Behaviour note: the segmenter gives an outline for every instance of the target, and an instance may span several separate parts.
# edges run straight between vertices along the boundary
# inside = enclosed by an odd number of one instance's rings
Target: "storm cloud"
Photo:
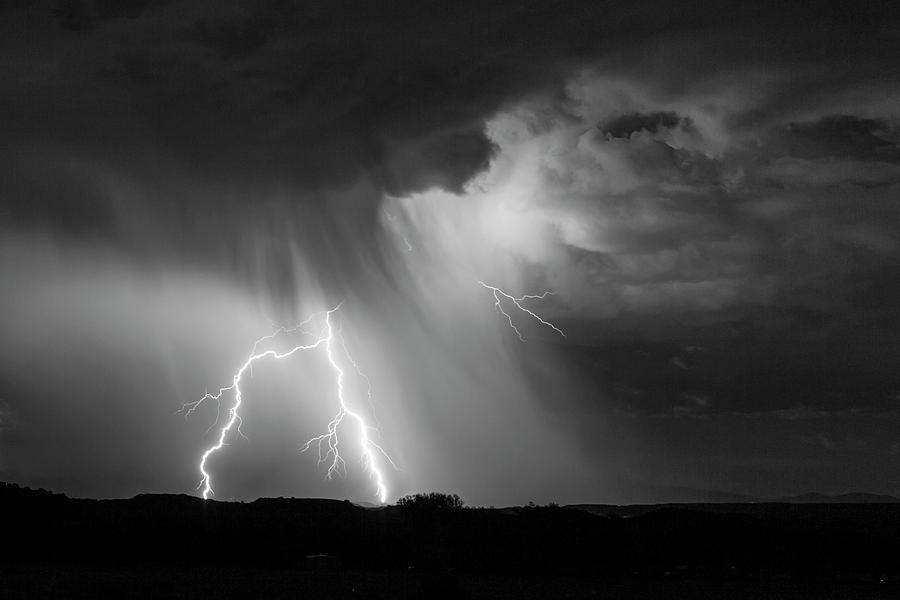
[[[341,301],[348,340],[373,383],[384,442],[403,470],[392,474],[393,490],[449,489],[474,502],[666,500],[664,489],[695,487],[764,495],[856,489],[898,493],[896,441],[900,315],[900,101],[898,17],[891,5],[695,3],[474,3],[72,2],[7,4],[0,19],[0,175],[3,289],[0,293],[0,468],[12,478],[88,495],[190,490],[210,413],[185,422],[171,413],[228,377],[257,337]],[[234,445],[216,464],[226,497],[307,494],[367,497],[365,477],[325,483],[295,443],[328,416],[328,371],[313,357],[253,378],[257,401],[245,418],[251,446]],[[479,279],[519,294],[552,290],[534,309],[563,328],[567,339],[524,320],[525,345],[509,330]]]

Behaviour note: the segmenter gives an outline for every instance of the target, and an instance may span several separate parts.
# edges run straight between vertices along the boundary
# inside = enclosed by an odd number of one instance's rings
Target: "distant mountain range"
[[[768,498],[715,490],[688,487],[633,484],[622,488],[623,495],[628,501],[616,504],[623,506],[677,504],[704,504],[727,503],[731,504],[752,503],[804,503],[825,504],[868,503],[899,503],[900,498],[888,495],[854,492],[837,495],[828,495],[816,492],[809,492],[798,495]],[[600,506],[612,506],[611,502],[597,505]]]
[[[785,497],[772,500],[757,500],[764,502],[805,503],[814,503],[818,504],[829,503],[896,503],[900,502],[900,498],[888,495],[873,494],[867,493],[850,493],[838,495],[826,495],[814,492],[810,492],[801,495]]]
[[[623,516],[638,516],[666,507],[701,510],[713,512],[735,512],[753,514],[767,513],[766,507],[790,504],[821,505],[824,509],[827,505],[850,504],[859,505],[900,504],[900,499],[894,496],[863,493],[852,493],[837,495],[826,495],[812,492],[794,496],[767,499],[716,492],[706,492],[702,490],[684,490],[677,501],[656,503],[616,505],[610,504],[573,504],[566,507],[582,510],[598,516],[618,515]]]

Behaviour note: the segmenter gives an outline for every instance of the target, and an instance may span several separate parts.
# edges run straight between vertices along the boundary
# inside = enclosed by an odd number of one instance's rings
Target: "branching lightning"
[[[510,327],[523,343],[525,339],[521,332],[516,326],[510,314],[504,309],[502,299],[507,299],[517,308],[545,326],[550,328],[564,338],[566,338],[566,334],[559,328],[555,325],[547,321],[528,308],[522,305],[525,300],[545,299],[547,296],[554,295],[554,292],[546,291],[541,294],[535,295],[528,294],[516,297],[509,294],[497,287],[489,285],[479,279],[478,283],[485,288],[491,291],[495,301],[494,306],[498,313],[506,317]]]
[[[362,449],[361,460],[364,468],[373,479],[379,501],[385,503],[388,493],[385,478],[380,465],[379,456],[396,469],[395,464],[385,450],[371,436],[377,429],[368,425],[363,414],[352,408],[345,398],[344,380],[345,374],[336,356],[335,337],[340,341],[339,348],[357,372],[367,382],[368,398],[371,405],[371,384],[349,352],[339,328],[336,332],[332,322],[333,314],[339,310],[339,305],[333,309],[315,314],[293,328],[281,327],[271,334],[262,337],[254,343],[250,355],[235,373],[230,385],[220,388],[214,393],[207,392],[200,400],[184,404],[180,411],[187,417],[206,401],[215,401],[219,407],[226,392],[233,392],[234,402],[228,413],[228,418],[219,430],[216,443],[205,450],[199,462],[201,480],[197,488],[202,490],[202,497],[206,499],[213,494],[208,462],[215,453],[226,445],[230,433],[234,430],[239,436],[246,437],[241,430],[242,421],[239,412],[243,399],[243,393],[240,386],[245,373],[249,371],[252,377],[252,366],[256,361],[267,358],[285,359],[300,351],[324,348],[328,361],[335,374],[339,407],[338,411],[328,424],[325,432],[312,438],[300,448],[304,452],[315,445],[318,452],[318,465],[328,464],[327,477],[346,474],[346,464],[339,450],[340,440],[338,429],[347,417],[354,420],[359,429],[359,443]],[[260,346],[278,337],[292,334],[297,334],[313,338],[308,344],[296,344],[286,351],[262,350]],[[324,335],[311,333],[305,329],[312,321],[321,315],[324,322]],[[210,430],[220,421],[217,407],[217,417]]]

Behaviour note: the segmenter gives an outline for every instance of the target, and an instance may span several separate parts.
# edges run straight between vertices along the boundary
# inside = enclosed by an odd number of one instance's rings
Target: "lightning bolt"
[[[512,302],[514,306],[534,319],[545,326],[550,328],[564,338],[568,337],[563,331],[553,324],[547,321],[528,308],[522,305],[525,300],[544,299],[550,295],[555,295],[555,292],[547,291],[537,295],[528,294],[516,297],[509,294],[497,287],[489,285],[479,279],[478,283],[485,288],[491,291],[495,301],[494,306],[499,313],[506,317],[510,327],[517,335],[521,341],[525,341],[524,337],[513,321],[512,316],[504,310],[502,301],[504,298]]]
[[[361,463],[374,482],[376,495],[381,503],[386,502],[388,491],[384,475],[380,465],[379,456],[396,469],[396,465],[387,453],[372,437],[372,432],[377,432],[376,428],[369,426],[361,413],[353,409],[346,399],[344,385],[345,372],[340,365],[335,353],[335,336],[340,340],[340,349],[357,372],[367,382],[369,399],[371,403],[371,384],[349,352],[339,329],[335,331],[331,317],[340,309],[340,304],[330,310],[316,313],[293,328],[281,327],[271,334],[261,337],[254,343],[250,355],[235,373],[230,385],[220,388],[214,393],[207,392],[200,400],[184,404],[179,412],[184,413],[186,418],[205,402],[214,401],[220,406],[223,395],[233,391],[234,402],[228,413],[228,418],[219,431],[216,443],[205,450],[199,462],[201,480],[198,486],[204,499],[214,494],[208,464],[211,457],[227,444],[227,440],[232,430],[245,437],[240,429],[242,421],[239,412],[244,397],[240,385],[245,374],[249,371],[252,377],[252,367],[255,362],[266,358],[285,359],[301,351],[324,348],[326,356],[335,375],[339,407],[337,413],[328,424],[325,432],[307,441],[300,449],[304,452],[315,444],[318,451],[318,466],[330,462],[327,473],[329,479],[336,474],[346,475],[346,464],[339,450],[340,440],[338,428],[348,417],[355,422],[359,429],[359,443],[362,449]],[[314,338],[309,343],[296,345],[285,351],[261,350],[260,346],[280,336],[298,334]],[[315,318],[324,314],[324,334],[314,335],[305,329]],[[210,430],[219,422],[219,412]]]

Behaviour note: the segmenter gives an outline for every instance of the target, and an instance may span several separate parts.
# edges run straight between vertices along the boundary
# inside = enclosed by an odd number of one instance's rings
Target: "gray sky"
[[[257,338],[343,301],[337,318],[348,349],[371,382],[375,400],[368,405],[365,380],[346,364],[346,396],[380,428],[379,441],[400,469],[384,466],[391,499],[414,490],[447,490],[473,503],[673,501],[696,489],[765,496],[856,490],[900,494],[900,206],[900,37],[900,19],[889,3],[859,5],[670,3],[381,3],[175,2],[6,2],[0,22],[0,478],[87,496],[127,496],[146,491],[191,492],[198,482],[197,459],[215,440],[213,402],[184,419],[178,408],[229,382]],[[346,477],[328,480],[313,454],[297,452],[303,441],[323,430],[337,406],[335,377],[321,351],[258,364],[244,385],[243,428],[210,462],[218,498],[312,495],[372,500],[372,484],[360,464],[356,430],[345,424]],[[554,292],[526,305],[567,333],[565,339],[504,303],[526,341],[521,343],[479,279],[516,295]]]

